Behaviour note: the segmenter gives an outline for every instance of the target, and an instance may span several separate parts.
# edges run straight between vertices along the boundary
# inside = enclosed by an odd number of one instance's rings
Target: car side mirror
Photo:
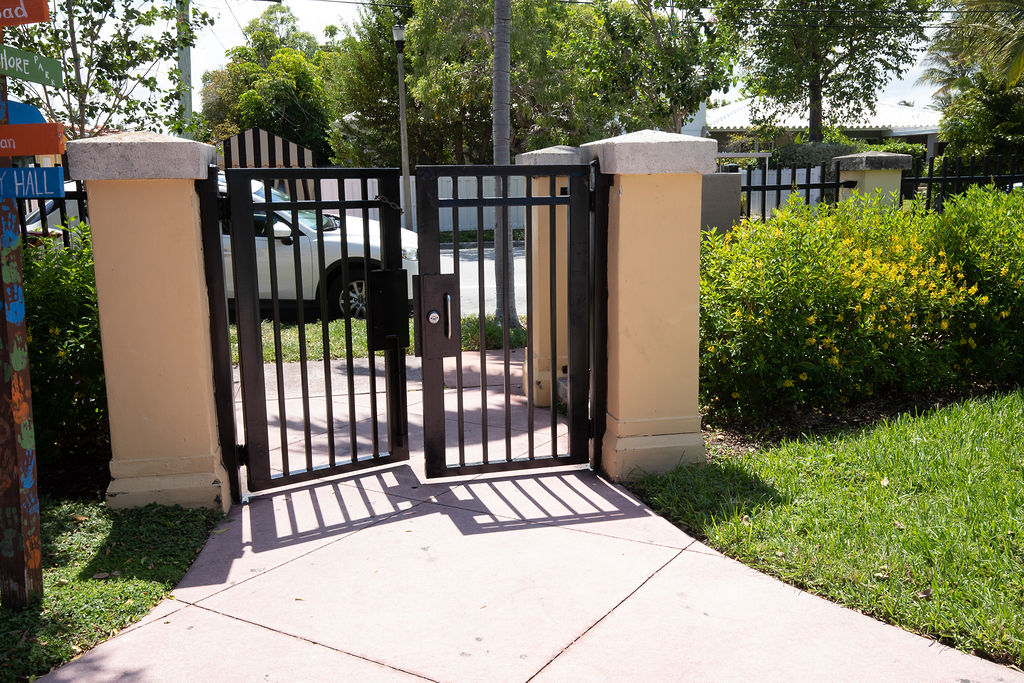
[[[292,236],[292,230],[288,225],[275,222],[273,226],[274,239],[290,239]]]

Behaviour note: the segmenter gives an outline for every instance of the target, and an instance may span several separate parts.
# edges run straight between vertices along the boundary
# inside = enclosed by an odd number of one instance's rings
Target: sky
[[[226,62],[224,54],[226,49],[239,45],[243,40],[241,28],[252,19],[260,15],[271,3],[260,0],[193,0],[194,6],[204,9],[215,19],[214,25],[205,29],[200,35],[192,54],[193,70],[194,108],[200,108],[199,96],[202,72],[223,66]],[[359,5],[341,0],[285,0],[284,4],[297,16],[301,28],[323,40],[323,27],[331,24],[338,26],[351,23],[358,17]],[[918,106],[927,106],[931,101],[931,88],[914,84],[923,69],[918,63],[901,80],[892,82],[879,94],[879,101],[894,104],[904,100],[913,102]],[[734,90],[726,98],[732,100],[736,95]]]

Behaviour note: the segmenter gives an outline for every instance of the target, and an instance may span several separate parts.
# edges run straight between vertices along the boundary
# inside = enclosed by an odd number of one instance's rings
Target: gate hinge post
[[[247,445],[243,444],[236,444],[235,448],[236,452],[236,460],[238,465],[249,465],[249,454]]]

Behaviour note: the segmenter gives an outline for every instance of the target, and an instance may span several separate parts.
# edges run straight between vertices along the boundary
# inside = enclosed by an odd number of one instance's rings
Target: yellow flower
[[[733,399],[738,399],[740,396],[739,392],[734,391],[731,395]]]
[[[1000,318],[1004,319],[1010,316],[1009,311],[1003,311],[999,313],[1000,317]]]
[[[1006,276],[1008,272],[1008,268],[1009,267],[1005,266],[1001,269],[1000,274],[1002,276]]]
[[[828,362],[832,365],[838,368],[840,364],[838,358],[834,356],[830,358]]]
[[[967,293],[970,295],[974,295],[977,291],[978,287],[976,283],[969,288]]]
[[[812,325],[816,323],[816,315],[812,315],[807,318],[807,323]]]
[[[887,350],[889,346],[889,344],[884,342],[882,346],[883,350]]]
[[[989,297],[987,295],[983,296],[979,299],[979,303],[982,305],[986,305],[989,301]]]
[[[974,338],[968,338],[968,344],[972,349],[977,347],[975,340],[972,339]]]
[[[839,322],[843,322],[844,318],[842,314],[840,314],[836,317],[836,321]]]
[[[940,326],[942,330],[948,330],[949,326],[949,324],[948,320],[942,320]]]
[[[801,374],[800,372],[799,378],[801,381],[805,381],[809,378],[806,372],[802,372]]]
[[[787,379],[783,381],[783,386],[789,388],[787,387],[792,387],[794,384],[792,380],[788,379]]]
[[[969,328],[973,330],[974,329],[976,329],[976,323],[972,322],[969,324]]]

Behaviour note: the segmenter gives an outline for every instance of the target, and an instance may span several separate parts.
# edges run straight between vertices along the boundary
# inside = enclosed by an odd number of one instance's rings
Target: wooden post
[[[0,197],[0,267],[2,283],[0,287],[4,316],[0,337],[0,369],[2,373],[2,389],[0,393],[0,598],[4,608],[24,607],[42,594],[41,547],[39,506],[34,429],[32,414],[22,268],[22,240],[15,197]],[[0,126],[8,123],[7,76],[0,76]],[[0,157],[0,167],[11,167],[11,157]],[[3,30],[0,26],[0,45],[3,38]]]

